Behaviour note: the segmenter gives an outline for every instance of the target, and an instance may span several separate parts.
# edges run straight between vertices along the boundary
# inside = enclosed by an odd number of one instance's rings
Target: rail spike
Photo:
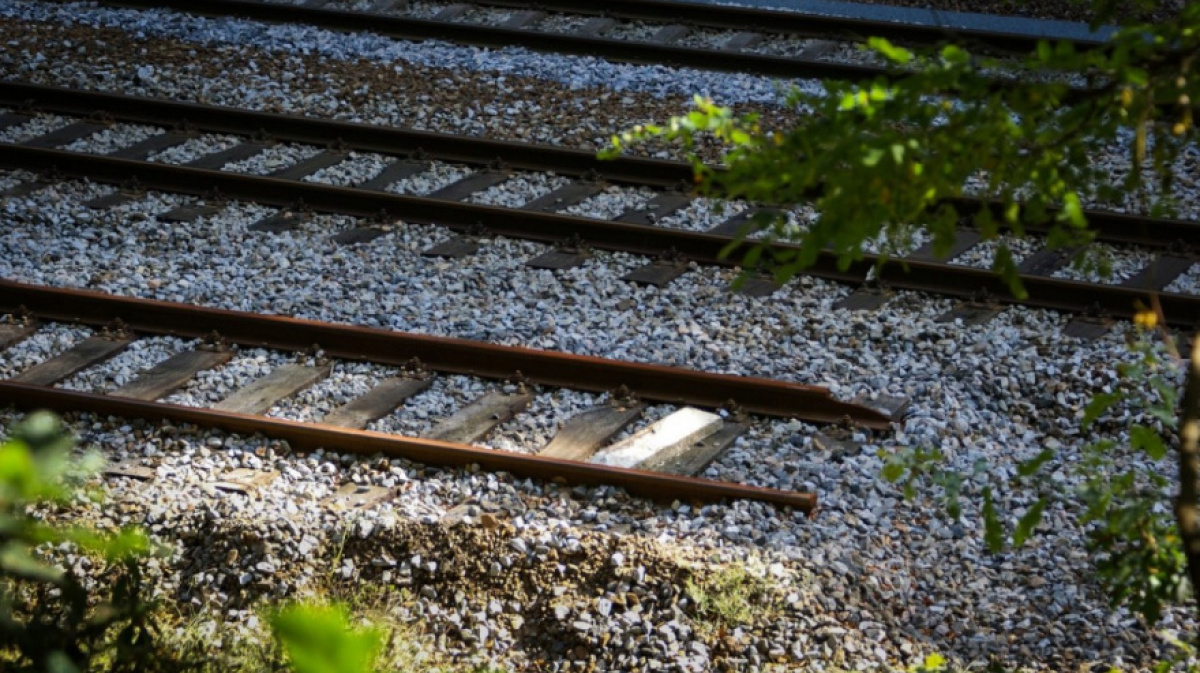
[[[232,349],[227,340],[217,331],[214,330],[203,338],[200,348],[203,350],[215,352],[226,352]]]
[[[433,373],[422,361],[419,357],[413,357],[403,364],[400,368],[402,375],[406,378],[411,378],[421,380],[425,380],[431,377]]]
[[[35,324],[36,319],[32,312],[22,303],[13,313],[0,317],[0,324],[13,324],[21,326],[29,326]]]
[[[609,403],[613,406],[620,408],[625,408],[634,406],[641,402],[636,393],[624,384],[623,384],[609,393]]]
[[[520,370],[516,370],[512,377],[511,377],[505,381],[506,384],[515,386],[517,393],[522,394],[527,393],[533,384]]]
[[[110,339],[121,339],[131,337],[132,333],[129,327],[120,317],[114,319],[105,326],[101,328],[100,333],[103,338]]]
[[[330,359],[319,344],[314,343],[307,349],[303,352],[304,356],[314,359],[316,366],[321,367],[328,365],[330,361]]]
[[[745,409],[733,399],[729,399],[719,408],[728,413],[730,419],[737,423],[745,422],[749,416]]]

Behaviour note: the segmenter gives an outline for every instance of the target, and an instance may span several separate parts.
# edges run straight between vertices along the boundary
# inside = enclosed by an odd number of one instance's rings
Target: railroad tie
[[[591,182],[573,181],[523,205],[521,209],[549,213],[560,211],[582,202],[602,192],[604,188],[602,184]]]
[[[508,420],[527,407],[534,397],[531,393],[506,393],[499,391],[491,391],[478,398],[439,424],[427,434],[427,438],[440,441],[467,444],[480,440],[500,424]]]
[[[24,146],[34,148],[54,148],[69,144],[77,140],[88,137],[105,128],[103,124],[91,122],[76,122],[19,143]]]
[[[296,364],[287,364],[278,367],[265,376],[236,391],[224,400],[212,408],[217,411],[256,415],[264,413],[280,401],[310,386],[327,377],[332,369],[328,366],[308,366]]]
[[[52,385],[84,369],[100,363],[118,354],[137,339],[130,335],[121,334],[113,336],[95,336],[87,338],[72,348],[24,371],[11,379],[16,382],[47,386]]]
[[[701,440],[715,434],[722,429],[724,423],[719,415],[691,407],[685,407],[640,430],[629,437],[598,452],[590,458],[589,462],[605,465],[630,468],[647,469],[648,465],[661,465],[675,461],[686,462],[686,453]]]
[[[385,191],[389,185],[412,176],[429,170],[432,164],[428,161],[400,160],[389,164],[385,169],[375,176],[357,185],[359,189],[375,191]]]
[[[110,393],[112,395],[148,401],[152,401],[163,398],[183,386],[201,371],[214,368],[226,363],[234,356],[231,350],[202,350],[182,351],[144,371],[133,381]]]
[[[15,323],[0,323],[0,351],[4,350],[11,346],[15,345],[35,333],[38,329],[38,325],[32,321],[23,323],[19,322]]]
[[[586,410],[572,417],[562,426],[549,443],[538,451],[538,455],[546,457],[581,461],[589,458],[614,435],[641,416],[647,405],[638,403],[626,406],[604,405]]]
[[[370,423],[392,412],[408,398],[428,388],[432,382],[432,378],[391,377],[381,382],[367,393],[330,412],[321,422],[325,424],[354,429],[363,429]]]

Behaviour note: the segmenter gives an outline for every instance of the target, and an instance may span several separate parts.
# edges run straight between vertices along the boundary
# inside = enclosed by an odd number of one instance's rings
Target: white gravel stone
[[[220,367],[202,371],[183,388],[163,399],[165,403],[197,407],[210,407],[226,398],[233,393],[260,378],[267,375],[277,367],[287,364],[312,364],[311,359],[293,354],[263,349],[243,349],[230,361]]]
[[[109,393],[136,380],[140,373],[176,353],[195,347],[197,344],[180,339],[168,337],[144,337],[135,341],[109,360],[81,371],[61,383],[62,388],[92,393]]]
[[[244,139],[230,135],[205,134],[189,139],[179,145],[154,153],[148,157],[148,161],[176,164],[186,164],[201,158],[201,157],[231,148],[241,143]]]
[[[80,120],[73,118],[50,114],[41,114],[34,117],[27,122],[0,131],[0,142],[15,143],[21,143],[46,134]]]
[[[997,239],[981,241],[953,259],[949,260],[949,264],[991,269],[994,263],[997,249],[1001,243],[1007,247],[1015,263],[1019,264],[1024,258],[1042,249],[1038,241],[1006,235],[1001,235]]]
[[[578,32],[588,21],[589,17],[577,15],[553,13],[549,15],[539,23],[538,28],[543,31],[549,32],[568,33]]]
[[[497,427],[482,443],[492,449],[528,453],[535,453],[550,442],[565,422],[580,413],[606,403],[606,396],[563,389],[554,389],[539,393],[525,411]]]
[[[663,28],[664,24],[639,21],[622,21],[605,33],[605,38],[613,38],[634,41],[648,42],[657,32]]]
[[[737,33],[721,30],[696,28],[689,31],[684,37],[674,42],[672,46],[678,46],[703,49],[719,49]]]
[[[37,332],[0,353],[0,379],[12,378],[29,368],[68,350],[81,341],[92,335],[92,330],[77,325],[50,323],[41,326]]]
[[[469,10],[456,19],[455,22],[460,23],[466,23],[490,26],[498,26],[513,17],[516,11],[499,8],[476,7]]]
[[[119,124],[101,130],[89,137],[80,139],[62,147],[64,150],[97,154],[108,154],[136,143],[161,133],[161,129],[149,126],[130,124]]]
[[[498,386],[478,379],[464,376],[438,376],[426,390],[410,398],[392,414],[373,422],[367,429],[410,436],[424,436],[441,421],[449,417],[456,411]]]
[[[614,219],[627,211],[644,207],[655,195],[654,191],[645,187],[627,188],[615,186],[608,186],[601,192],[561,211],[563,214],[576,215],[604,219]]]
[[[373,0],[333,0],[324,5],[323,9],[334,11],[367,11],[371,9],[375,3]]]
[[[258,175],[266,175],[289,167],[299,162],[312,157],[319,153],[320,149],[314,146],[285,143],[268,146],[253,156],[243,160],[226,164],[220,170]]]
[[[707,231],[727,220],[744,212],[750,207],[747,203],[739,201],[733,202],[725,202],[709,198],[702,197],[695,199],[683,208],[657,221],[657,226],[695,231]]]
[[[1080,264],[1071,264],[1054,272],[1053,277],[1097,283],[1117,284],[1135,275],[1149,265],[1155,258],[1154,253],[1148,250],[1132,248],[1120,248],[1102,243],[1094,243],[1088,250]],[[1104,267],[1111,267],[1111,273],[1103,273]]]
[[[38,178],[36,174],[27,171],[19,170],[13,170],[11,171],[0,171],[0,192],[19,185],[27,181]]]
[[[541,197],[569,183],[571,179],[552,173],[518,173],[502,183],[471,195],[466,201],[473,203],[511,208],[517,208],[528,202]]]
[[[1192,265],[1187,272],[1177,278],[1164,289],[1168,292],[1175,292],[1189,294],[1200,294],[1200,263]]]
[[[428,19],[432,18],[441,11],[450,5],[449,3],[437,2],[430,2],[419,0],[417,1],[404,3],[391,11],[392,13],[399,14],[403,14],[415,18]]]
[[[320,170],[303,178],[304,181],[323,183],[341,186],[351,186],[360,184],[374,177],[386,168],[390,162],[387,156],[370,153],[366,154],[355,152],[350,152],[345,160],[339,163]]]
[[[447,186],[465,178],[472,174],[473,170],[469,167],[461,165],[435,161],[427,171],[411,176],[388,185],[387,192],[423,196]]]

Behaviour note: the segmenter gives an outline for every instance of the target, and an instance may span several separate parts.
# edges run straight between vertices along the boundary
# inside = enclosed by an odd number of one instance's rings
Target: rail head
[[[24,410],[47,409],[62,413],[83,413],[190,424],[241,434],[258,434],[286,441],[293,450],[308,452],[323,449],[340,453],[397,457],[429,465],[460,467],[476,464],[486,470],[507,472],[519,477],[586,485],[610,485],[624,488],[631,494],[662,502],[675,500],[712,502],[740,499],[759,501],[781,506],[788,506],[811,515],[817,508],[817,495],[810,493],[796,492],[690,477],[686,477],[488,449],[467,445],[310,423],[139,400],[5,381],[0,381],[0,405],[11,405]]]
[[[646,401],[720,408],[731,402],[746,413],[793,418],[821,424],[849,421],[867,429],[888,430],[892,419],[876,410],[835,399],[827,388],[762,378],[735,376],[534,349],[279,316],[255,314],[160,301],[111,295],[91,291],[30,285],[0,279],[0,312],[25,311],[40,319],[107,325],[119,319],[132,331],[200,339],[216,330],[228,343],[303,352],[317,343],[328,356],[402,366],[416,358],[433,370],[506,380],[519,373],[531,383],[605,393],[624,386]]]

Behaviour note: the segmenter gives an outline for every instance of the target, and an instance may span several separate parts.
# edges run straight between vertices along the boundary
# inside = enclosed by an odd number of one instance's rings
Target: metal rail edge
[[[463,232],[485,229],[491,234],[551,243],[578,238],[594,248],[655,256],[669,250],[699,263],[731,267],[738,266],[752,242],[731,243],[730,238],[689,231],[563,215],[541,213],[258,176],[36,148],[0,143],[0,167],[19,168],[120,185],[134,179],[144,188],[203,196],[217,189],[225,196],[280,207],[292,207],[299,201],[316,211],[371,218],[383,211],[408,222],[437,225]],[[881,260],[878,255],[864,254],[862,259],[841,265],[836,254],[823,249],[803,274],[854,285],[864,283],[873,268],[893,288],[928,292],[967,299],[983,292],[1002,302],[1073,312],[1103,311],[1118,318],[1133,318],[1139,302],[1147,304],[1147,292],[1113,285],[1084,283],[1029,275],[1020,276],[1029,296],[1021,301],[1012,295],[1007,284],[992,271],[944,263],[894,259]],[[1169,324],[1190,328],[1200,323],[1200,296],[1158,292],[1157,297]],[[793,244],[776,244],[777,249],[797,250]],[[721,254],[732,245],[729,255]]]
[[[319,448],[349,454],[394,456],[425,464],[458,467],[475,464],[486,470],[507,472],[517,477],[589,485],[610,485],[624,488],[631,494],[659,501],[683,500],[716,501],[728,499],[745,499],[792,507],[810,514],[817,508],[817,495],[809,493],[785,491],[699,478],[684,477],[478,448],[472,446],[308,423],[108,396],[4,381],[0,381],[0,403],[23,409],[49,409],[60,413],[77,412],[189,424],[243,434],[257,434],[286,441],[293,450],[311,452]]]
[[[593,152],[546,145],[494,140],[371,124],[325,119],[289,114],[263,112],[213,105],[81,90],[0,80],[0,105],[15,109],[32,109],[91,118],[101,113],[112,120],[193,129],[204,132],[242,135],[267,134],[273,139],[325,146],[334,145],[347,149],[402,155],[422,152],[433,159],[472,164],[485,164],[499,160],[507,167],[526,170],[550,171],[580,176],[590,173],[597,179],[665,187],[693,182],[693,169],[687,162],[635,157],[599,160]]]
[[[1039,37],[1025,32],[903,22],[873,18],[842,16],[799,10],[776,10],[724,4],[685,2],[677,0],[499,0],[474,0],[481,6],[507,7],[578,14],[601,15],[617,18],[686,23],[713,28],[803,35],[815,37],[884,37],[892,41],[932,45],[952,40],[985,46],[997,50],[1028,52],[1036,47]],[[1065,38],[1078,46],[1101,45],[1105,39],[1081,37]]]
[[[711,49],[663,45],[648,42],[519,29],[392,16],[373,13],[335,10],[244,0],[104,0],[103,5],[145,9],[166,9],[206,16],[229,16],[275,23],[304,23],[332,30],[373,33],[399,39],[440,41],[484,47],[520,47],[535,51],[597,57],[620,62],[649,65],[666,65],[711,71],[740,72],[785,78],[825,78],[859,81],[886,74],[886,68],[730,51],[715,53]]]
[[[420,151],[437,160],[483,165],[498,160],[511,168],[550,171],[577,176],[589,176],[613,182],[671,188],[692,183],[693,169],[687,162],[635,157],[601,160],[592,152],[545,145],[494,140],[284,114],[269,113],[143,97],[85,91],[0,80],[0,105],[17,108],[28,104],[46,111],[90,117],[100,111],[117,120],[166,126],[188,125],[205,132],[251,135],[265,130],[274,139],[320,145],[341,145],[348,149],[405,155]],[[1200,223],[1172,218],[1154,218],[1089,208],[1083,212],[1099,241],[1167,248],[1180,242],[1200,240]],[[990,207],[997,221],[1003,221],[1003,206],[983,199],[964,197],[947,200],[965,216]],[[1025,228],[1034,233],[1046,233],[1048,226],[1033,223]],[[1049,217],[1056,216],[1057,210],[1047,209]]]
[[[611,391],[624,385],[643,400],[717,408],[730,402],[749,413],[796,418],[817,423],[835,423],[847,418],[865,428],[888,429],[889,418],[876,410],[836,400],[826,388],[762,378],[715,374],[687,369],[448,338],[278,316],[265,315],[111,295],[98,292],[30,285],[4,279],[0,281],[0,311],[17,312],[23,308],[40,319],[106,325],[118,319],[135,332],[201,338],[215,331],[229,343],[294,351],[308,350],[315,344],[331,357],[401,366],[417,357],[430,370],[498,379],[520,377],[532,383],[597,392]]]

